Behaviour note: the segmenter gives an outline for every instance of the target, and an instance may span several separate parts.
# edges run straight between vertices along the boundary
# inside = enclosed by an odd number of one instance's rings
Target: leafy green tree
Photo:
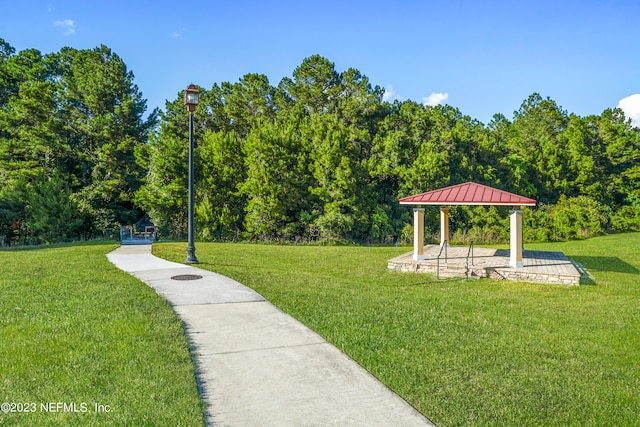
[[[143,184],[136,193],[134,200],[147,212],[162,235],[177,238],[185,237],[187,230],[188,165],[189,117],[183,102],[183,92],[179,92],[174,100],[166,102],[165,111],[159,112],[160,124],[150,135],[148,144],[137,148],[136,157],[138,164],[146,173]],[[219,163],[227,160],[227,153],[220,152],[221,149],[234,149],[241,160],[238,147],[230,148],[235,144],[236,136],[231,136],[232,130],[230,119],[226,115],[221,86],[215,85],[209,92],[198,86],[201,101],[194,112],[195,173],[196,197],[196,232],[199,237],[210,238],[228,234],[229,230],[223,228],[228,219],[217,225],[218,218],[213,212],[208,212],[207,207],[221,206],[218,199],[211,196],[220,184],[223,192],[227,191],[227,181],[219,182],[218,178],[213,178],[208,174],[220,173]]]
[[[26,227],[34,238],[35,243],[43,242],[47,244],[79,237],[83,228],[83,219],[74,200],[70,186],[57,176],[39,176],[35,181],[27,193],[27,217],[25,223]]]
[[[13,182],[30,179],[42,173],[50,173],[60,167],[66,148],[60,134],[62,124],[57,107],[57,89],[51,67],[53,62],[51,56],[43,57],[39,51],[33,49],[22,51],[16,55],[12,55],[13,49],[3,41],[3,58],[0,64],[0,99],[0,184],[9,186]]]
[[[28,233],[25,223],[27,216],[27,201],[26,181],[21,181],[10,186],[6,186],[0,189],[0,245],[27,244],[26,240]]]
[[[6,185],[19,180],[28,180],[42,173],[50,173],[62,167],[62,162],[68,150],[59,134],[61,126],[60,119],[56,116],[55,89],[53,83],[46,81],[27,81],[19,84],[18,96],[11,97],[5,106],[0,109],[0,126],[3,130],[0,140],[0,175]]]
[[[635,202],[631,205],[626,205],[620,206],[612,216],[611,219],[611,225],[614,231],[627,231],[631,230],[640,231],[640,203]]]
[[[10,60],[15,54],[15,49],[8,43],[4,39],[0,38],[0,106],[4,106],[12,95],[16,95],[12,91],[15,77],[10,72]]]
[[[361,130],[366,130],[369,135],[375,135],[377,126],[377,122],[383,118],[386,112],[382,105],[382,97],[385,91],[379,86],[372,87],[372,86],[367,76],[361,74],[357,69],[351,68],[340,74],[340,84],[342,88],[338,98],[337,113],[347,126],[353,126]],[[367,138],[367,141],[360,141],[362,158],[367,158],[369,154],[371,138]]]
[[[359,141],[366,138],[365,132],[353,127],[349,128],[334,114],[314,114],[311,121],[311,141],[312,146],[310,167],[315,183],[310,190],[320,200],[319,215],[315,221],[326,238],[333,239],[350,236],[355,224],[362,219],[364,214],[362,202],[358,196],[359,189],[358,181],[362,182],[363,171],[358,161]]]
[[[583,118],[571,113],[566,129],[561,135],[562,144],[566,149],[565,154],[567,161],[564,174],[568,184],[564,194],[569,197],[581,195],[589,196],[599,200],[605,200],[605,174],[602,168],[602,145],[598,134],[598,130],[594,123],[594,116]]]
[[[636,128],[632,128],[629,121],[625,117],[623,112],[619,109],[606,109],[600,117],[598,131],[606,157],[606,164],[607,192],[613,199],[614,204],[619,205],[627,203],[635,197],[640,197],[640,184],[638,180],[640,176],[640,131]]]
[[[246,139],[244,147],[245,164],[247,177],[240,187],[241,192],[247,197],[245,227],[249,236],[262,239],[288,237],[299,233],[301,225],[298,221],[298,215],[304,206],[307,193],[303,185],[306,181],[305,165],[299,158],[304,158],[304,146],[297,137],[297,133],[293,124],[276,122],[272,123],[265,122],[255,127]]]
[[[146,108],[146,101],[133,81],[134,77],[120,57],[104,45],[92,50],[78,50],[67,48],[61,50],[58,63],[61,74],[61,107],[65,115],[65,136],[73,154],[67,157],[68,173],[74,175],[78,183],[78,197],[81,208],[100,222],[105,222],[98,217],[106,215],[115,218],[116,223],[131,223],[141,214],[134,209],[133,199],[135,192],[141,185],[144,172],[135,161],[135,150],[146,142],[149,132],[156,122],[157,111],[152,112],[147,119],[142,119]]]
[[[48,242],[54,239],[40,225],[51,221],[27,216],[27,208],[14,202],[19,194],[25,195],[25,188],[38,187],[42,176],[56,177],[55,182],[63,195],[69,189],[73,203],[79,207],[78,219],[87,228],[87,215],[93,224],[88,227],[103,232],[122,223],[130,223],[141,215],[132,202],[133,195],[141,183],[145,171],[134,162],[134,151],[145,144],[149,131],[155,125],[156,115],[155,111],[145,120],[142,116],[146,108],[146,102],[133,82],[133,75],[119,57],[104,45],[92,50],[63,49],[59,52],[43,56],[35,48],[17,52],[7,43],[0,38],[0,185],[5,214],[1,227],[5,230],[21,230],[23,241],[41,239],[34,233],[42,233]],[[66,230],[60,229],[63,237],[70,235]],[[59,213],[64,216],[75,209]],[[27,218],[32,226],[26,228]],[[48,183],[43,184],[47,188],[54,184]]]
[[[195,212],[198,235],[205,240],[235,238],[240,234],[244,218],[245,196],[239,192],[239,186],[246,180],[245,164],[243,156],[243,143],[236,133],[232,131],[227,133],[219,132],[207,132],[198,147],[201,173],[196,183],[196,192],[199,201],[196,205]]]
[[[247,74],[241,78],[238,82],[232,85],[228,83],[222,83],[222,91],[224,99],[224,106],[226,115],[232,124],[232,128],[243,140],[257,124],[263,121],[273,121],[276,115],[275,102],[275,89],[269,83],[268,79],[265,75],[257,74]]]
[[[549,98],[543,99],[538,93],[534,93],[524,102],[514,116],[508,147],[509,154],[503,160],[514,173],[514,183],[518,185],[518,189],[523,195],[536,196],[547,202],[555,202],[559,194],[567,190],[568,185],[563,175],[565,162],[565,149],[561,145],[560,135],[566,128],[568,119],[565,111],[561,110],[555,102]]]
[[[335,65],[327,59],[319,55],[314,55],[303,60],[302,64],[293,71],[293,79],[287,78],[282,79],[279,85],[280,101],[279,109],[287,109],[292,107],[291,102],[309,114],[329,112],[335,112],[342,89],[339,75],[335,69]]]
[[[600,234],[608,222],[610,215],[610,210],[609,208],[586,196],[580,196],[571,198],[561,195],[557,203],[552,210],[549,216],[549,222],[548,226],[552,231],[551,238],[555,240],[564,240],[576,238],[587,238]]]
[[[137,152],[138,162],[147,169],[147,173],[144,184],[140,187],[135,196],[135,200],[150,216],[162,235],[178,238],[186,235],[188,170],[187,158],[188,154],[188,136],[179,137],[172,128],[172,123],[162,120],[159,131],[153,133],[150,137],[148,146],[140,148]]]
[[[509,239],[509,223],[508,210],[504,208],[499,208],[495,206],[460,206],[450,213],[452,217],[451,226],[453,233],[452,239],[454,242],[475,243],[489,243],[494,244]]]
[[[379,123],[369,158],[364,162],[369,173],[379,184],[380,190],[385,193],[389,202],[394,198],[406,196],[420,191],[424,188],[408,179],[412,167],[417,158],[423,142],[431,126],[431,117],[429,112],[422,106],[412,101],[405,101],[401,103],[397,101],[391,107],[388,115]]]
[[[595,232],[593,224],[583,222],[584,216],[599,212],[598,226],[606,228],[613,211],[617,216],[615,228],[626,227],[620,216],[640,205],[638,146],[640,136],[618,110],[605,111],[601,116],[581,117],[567,114],[552,100],[535,93],[528,97],[514,114],[513,122],[497,113],[487,127],[451,106],[426,107],[411,101],[382,102],[382,90],[353,67],[339,73],[328,59],[316,54],[306,59],[274,88],[263,74],[247,74],[235,83],[223,82],[201,92],[202,101],[196,110],[197,154],[197,217],[201,239],[228,239],[242,233],[249,238],[286,239],[312,238],[319,229],[323,238],[365,241],[389,241],[400,236],[410,220],[410,211],[396,202],[399,197],[465,181],[475,181],[540,199],[540,208],[531,211],[530,220],[549,232],[526,236],[531,239],[561,238]],[[161,116],[161,124],[148,146],[137,148],[148,175],[136,199],[168,230],[179,236],[185,224],[186,164],[187,121],[180,95]],[[460,237],[493,241],[504,238],[500,230],[507,217],[501,209],[460,209],[453,213],[468,226],[457,229]],[[429,222],[437,225],[437,210],[428,212]],[[578,204],[575,212],[565,206],[567,197]],[[580,227],[563,230],[572,221]],[[588,200],[598,200],[595,209]]]
[[[450,182],[448,161],[449,163],[451,135],[444,137],[449,138],[449,142],[440,139],[440,135],[449,131],[452,125],[451,120],[458,113],[452,109],[426,107],[412,101],[396,102],[389,106],[388,113],[379,123],[369,157],[364,163],[373,183],[373,191],[378,197],[377,203],[384,208],[391,223],[394,236],[399,237],[405,225],[411,221],[410,211],[396,202],[398,198],[430,190]],[[436,213],[427,210],[427,225],[437,222]]]
[[[20,84],[25,82],[46,81],[52,81],[52,55],[42,56],[41,52],[35,49],[28,49],[15,53],[15,49],[9,44],[4,39],[0,38],[0,106],[6,105],[10,98],[19,96]]]
[[[526,177],[526,167],[519,156],[512,158],[508,146],[513,130],[512,123],[502,114],[495,114],[492,119],[486,127],[486,139],[483,140],[483,145],[487,157],[481,159],[480,161],[492,169],[495,181],[491,186],[498,186],[502,189],[520,192],[523,187]],[[528,194],[532,194],[536,191],[532,189]]]
[[[425,107],[428,119],[428,125],[425,129],[417,154],[413,162],[404,175],[404,186],[412,193],[417,193],[449,185],[451,178],[452,155],[454,154],[458,144],[454,128],[460,112],[448,106]]]

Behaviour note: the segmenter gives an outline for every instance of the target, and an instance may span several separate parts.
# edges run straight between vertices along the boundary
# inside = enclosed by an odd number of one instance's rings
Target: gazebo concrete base
[[[525,251],[523,255],[524,266],[520,268],[514,268],[510,266],[510,251],[506,250],[483,248],[473,248],[473,259],[469,254],[469,247],[451,246],[447,248],[446,256],[439,245],[425,245],[424,250],[425,259],[417,261],[412,259],[412,253],[403,254],[388,261],[388,269],[396,271],[436,274],[439,266],[439,277],[450,277],[489,278],[552,284],[579,285],[582,276],[572,261],[561,252]],[[440,252],[440,259],[438,264],[438,256]]]

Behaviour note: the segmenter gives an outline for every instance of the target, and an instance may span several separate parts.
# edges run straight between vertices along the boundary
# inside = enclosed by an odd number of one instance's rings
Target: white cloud
[[[427,97],[423,97],[422,101],[424,105],[428,106],[432,106],[439,105],[445,102],[448,98],[448,93],[434,93],[436,92],[432,93]]]
[[[623,110],[626,117],[631,119],[632,125],[636,127],[640,127],[640,94],[635,94],[628,97],[624,98],[620,100],[617,107]]]
[[[72,19],[66,19],[64,20],[58,20],[54,22],[54,26],[58,27],[62,27],[64,36],[65,35],[71,35],[75,34],[75,25]]]
[[[395,100],[401,99],[399,97],[391,85],[387,85],[385,88],[385,92],[384,92],[382,100],[385,102],[392,102]]]

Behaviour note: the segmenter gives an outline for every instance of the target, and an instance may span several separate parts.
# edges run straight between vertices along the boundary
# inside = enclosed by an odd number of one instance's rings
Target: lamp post
[[[188,242],[186,264],[198,264],[199,262],[195,256],[194,233],[194,135],[193,131],[194,123],[194,119],[193,114],[198,103],[199,90],[191,83],[184,92],[184,103],[189,113],[189,167],[188,178],[189,182],[188,197]]]

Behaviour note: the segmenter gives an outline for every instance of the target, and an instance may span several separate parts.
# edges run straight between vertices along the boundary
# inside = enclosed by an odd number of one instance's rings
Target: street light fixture
[[[188,242],[186,264],[198,264],[199,262],[195,256],[194,233],[194,134],[193,130],[194,124],[194,119],[193,114],[199,101],[199,91],[195,85],[190,84],[184,92],[184,103],[189,113],[189,167],[188,178],[189,182],[188,207]]]

